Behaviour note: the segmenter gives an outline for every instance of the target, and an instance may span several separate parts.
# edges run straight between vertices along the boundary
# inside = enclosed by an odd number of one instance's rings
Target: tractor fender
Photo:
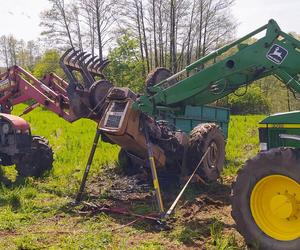
[[[30,130],[30,126],[29,123],[22,118],[14,115],[2,113],[0,113],[0,119],[6,120],[7,121],[12,125],[15,130],[18,130],[22,133],[28,132]]]

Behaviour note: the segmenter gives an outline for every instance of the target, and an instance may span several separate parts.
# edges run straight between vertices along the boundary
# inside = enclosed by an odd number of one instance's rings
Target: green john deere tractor
[[[261,151],[253,158],[248,160],[238,174],[236,181],[233,185],[232,200],[232,216],[236,222],[238,231],[244,236],[247,243],[259,249],[300,249],[300,111],[293,111],[295,112],[280,113],[272,115],[266,118],[259,123],[259,133],[260,147]]]
[[[293,250],[300,249],[300,112],[292,112],[283,114],[278,114],[268,117],[259,124],[259,131],[261,151],[258,155],[247,161],[239,172],[232,190],[232,215],[237,225],[238,231],[242,234],[249,245],[259,249],[286,250]],[[272,75],[279,79],[294,93],[300,93],[300,42],[290,35],[282,31],[274,20],[270,20],[268,24],[261,27],[240,39],[212,53],[188,66],[184,70],[153,86],[148,87],[149,94],[141,97],[134,105],[142,111],[152,115],[161,111],[178,112],[180,106],[193,105],[204,105],[215,101],[256,80]],[[247,44],[247,39],[259,33],[265,29],[267,34],[252,44]],[[185,72],[190,72],[190,76],[173,85],[169,83]],[[239,51],[228,57],[223,54],[235,45]]]

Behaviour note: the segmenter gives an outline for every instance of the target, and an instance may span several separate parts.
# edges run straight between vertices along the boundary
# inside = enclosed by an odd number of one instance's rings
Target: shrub
[[[265,96],[257,86],[252,86],[250,87],[249,87],[246,93],[240,96],[234,95],[236,94],[231,94],[228,99],[228,103],[232,114],[266,114],[270,112],[270,107],[271,107],[269,99]]]

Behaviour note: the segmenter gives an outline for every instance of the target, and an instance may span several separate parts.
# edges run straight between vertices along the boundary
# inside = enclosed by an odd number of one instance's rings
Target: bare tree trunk
[[[159,65],[164,67],[165,66],[164,59],[164,54],[163,37],[163,29],[162,12],[162,0],[159,0],[159,9],[158,7],[159,15],[159,26],[158,30],[159,51]]]
[[[56,5],[59,10],[62,17],[63,21],[66,31],[71,47],[74,47],[71,34],[69,25],[67,20],[67,16],[65,7],[65,3],[64,0],[52,0],[52,2],[56,4]]]
[[[83,48],[81,36],[81,30],[80,26],[79,15],[77,6],[73,6],[73,12],[76,25],[77,33],[78,43],[78,47],[81,49],[79,50],[83,50]]]
[[[17,63],[17,41],[13,36],[9,36],[8,39],[8,52],[10,60],[10,65],[16,65]]]
[[[91,3],[91,2],[82,1],[80,7],[85,10],[85,15],[84,17],[86,21],[85,21],[88,27],[88,36],[90,46],[91,54],[93,57],[95,54],[95,17],[93,14],[93,9]]]
[[[202,45],[202,37],[203,21],[203,14],[204,8],[203,4],[204,5],[202,0],[200,2],[200,14],[199,23],[199,27],[198,34],[199,32],[199,37],[197,41],[197,48],[196,57],[199,58],[200,58],[200,57],[202,53],[201,47]]]
[[[158,55],[157,50],[156,33],[156,18],[155,11],[156,13],[155,7],[156,1],[154,0],[152,0],[152,10],[153,26],[153,31],[154,47],[154,64],[155,68],[158,67]]]
[[[149,53],[150,51],[149,55],[150,67],[150,72],[152,70],[153,66],[153,55],[152,40],[151,34],[150,32],[149,47]]]
[[[170,68],[173,73],[175,73],[177,69],[176,60],[176,44],[175,24],[175,2],[177,0],[171,0],[170,3]]]
[[[207,30],[208,26],[210,19],[209,21],[210,17],[211,11],[210,12],[211,8],[212,0],[209,0],[208,7],[207,6],[207,11],[205,19],[204,31],[203,36],[202,53],[201,55],[202,57],[205,56],[207,48],[206,46],[207,38],[208,40],[207,33],[208,35]]]
[[[2,53],[4,60],[6,68],[10,67],[9,66],[9,54],[8,45],[8,41],[7,37],[3,35],[3,36],[0,37],[0,50]]]
[[[143,8],[142,1],[139,2],[140,6],[140,14],[142,30],[144,43],[145,54],[147,67],[147,73],[151,72],[150,71],[150,68],[149,55],[147,39],[146,34],[146,29],[144,21],[144,13]]]
[[[103,56],[102,39],[101,33],[100,20],[100,5],[99,0],[95,0],[96,14],[96,24],[97,30],[98,42],[98,46],[99,56],[100,60],[103,60]]]
[[[168,48],[169,42],[169,24],[167,21],[167,25],[165,35],[165,47],[164,45],[165,54],[164,52],[165,58],[164,63],[164,67],[169,67],[167,68],[171,69],[171,65],[169,64],[168,66],[167,63],[169,63],[168,60],[168,56],[169,46]]]
[[[193,25],[194,19],[194,14],[196,2],[196,0],[194,0],[193,3],[193,4],[190,17],[189,28],[188,33],[187,44],[186,61],[186,65],[189,65],[191,63],[192,51],[191,37]],[[187,74],[188,76],[188,71]]]
[[[143,42],[141,30],[141,25],[140,14],[140,10],[138,2],[138,0],[135,0],[134,2],[136,11],[136,15],[137,27],[138,31],[139,45],[141,57],[143,69],[143,74],[145,77],[146,73],[145,66],[144,62],[145,62],[143,46]]]

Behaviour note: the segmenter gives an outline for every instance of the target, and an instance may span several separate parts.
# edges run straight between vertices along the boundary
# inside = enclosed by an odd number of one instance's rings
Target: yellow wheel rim
[[[259,228],[267,235],[277,240],[286,241],[296,240],[300,235],[300,184],[294,180],[286,176],[280,175],[270,175],[260,180],[255,186],[251,194],[250,203],[251,212],[254,219]]]

